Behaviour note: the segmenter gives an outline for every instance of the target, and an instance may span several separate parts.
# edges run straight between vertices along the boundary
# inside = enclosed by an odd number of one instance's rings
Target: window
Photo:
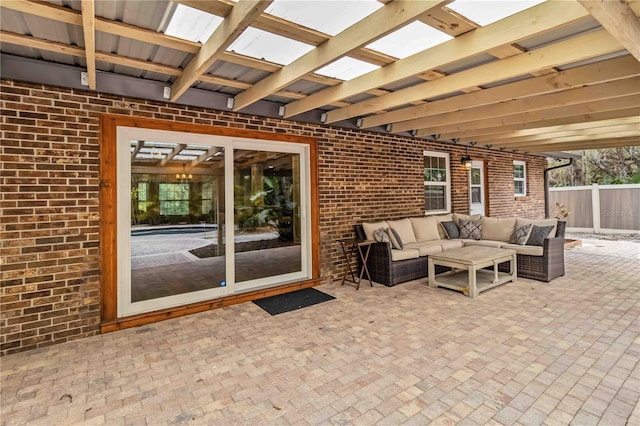
[[[160,210],[160,215],[189,215],[189,183],[161,183],[159,186]]]
[[[144,182],[139,182],[137,186],[137,190],[138,210],[141,212],[147,212],[148,190],[148,183]]]
[[[526,196],[526,163],[523,161],[513,161],[514,172],[513,170],[514,178],[515,196]]]
[[[213,182],[204,182],[202,185],[202,215],[206,215],[213,211]]]
[[[424,151],[424,177],[425,211],[428,213],[450,212],[450,183],[449,160],[449,154],[436,152]]]

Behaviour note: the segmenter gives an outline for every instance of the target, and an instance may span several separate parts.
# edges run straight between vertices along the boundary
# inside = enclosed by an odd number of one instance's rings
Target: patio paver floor
[[[429,288],[423,279],[389,288],[380,285],[355,287],[336,283],[321,285],[319,289],[336,296],[336,300],[271,317],[252,302],[13,355],[1,358],[1,424],[216,424],[428,424],[611,425],[640,424],[640,241],[588,241],[566,253],[567,275],[548,284],[525,279],[492,289],[473,300],[451,290]]]

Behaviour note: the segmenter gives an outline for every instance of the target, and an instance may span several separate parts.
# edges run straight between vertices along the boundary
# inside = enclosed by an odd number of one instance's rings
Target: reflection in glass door
[[[276,276],[279,281],[300,277],[303,270],[302,259],[301,195],[300,154],[283,152],[269,152],[237,148],[234,152],[234,225],[235,281],[239,289],[255,288],[273,281]]]
[[[473,161],[470,171],[470,214],[478,214],[485,215],[484,190],[484,171],[483,173],[484,163],[481,161]]]

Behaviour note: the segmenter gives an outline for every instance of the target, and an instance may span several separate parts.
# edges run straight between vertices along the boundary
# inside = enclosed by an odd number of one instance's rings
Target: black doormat
[[[313,288],[306,288],[300,290],[256,300],[252,301],[257,305],[271,315],[277,315],[286,312],[292,311],[334,299],[336,298]]]

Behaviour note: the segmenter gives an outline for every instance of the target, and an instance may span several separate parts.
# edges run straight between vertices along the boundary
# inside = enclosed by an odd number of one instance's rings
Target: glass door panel
[[[281,281],[289,276],[293,279],[303,273],[302,252],[301,184],[300,175],[300,154],[237,149],[234,152],[234,231],[235,283],[254,282],[240,287],[251,288],[270,283],[276,276]]]

